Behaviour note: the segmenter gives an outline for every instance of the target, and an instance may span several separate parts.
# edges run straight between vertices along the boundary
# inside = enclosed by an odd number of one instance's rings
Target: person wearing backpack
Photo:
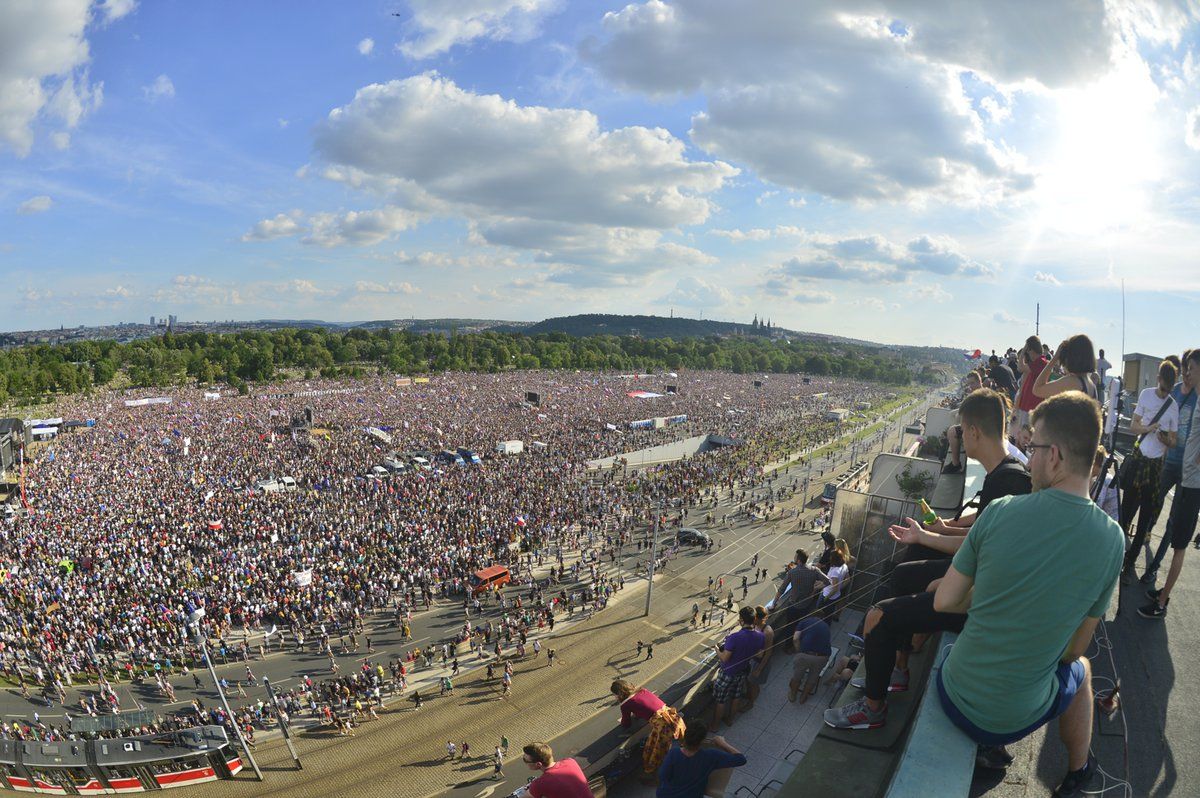
[[[1123,531],[1128,539],[1133,519],[1137,515],[1137,526],[1125,556],[1121,578],[1125,583],[1132,579],[1137,556],[1161,511],[1163,500],[1159,489],[1165,456],[1168,450],[1174,447],[1179,427],[1179,410],[1171,394],[1177,375],[1177,369],[1172,362],[1163,360],[1159,368],[1157,387],[1145,389],[1140,393],[1129,430],[1138,436],[1131,453],[1121,467],[1121,488],[1123,493],[1120,514]]]

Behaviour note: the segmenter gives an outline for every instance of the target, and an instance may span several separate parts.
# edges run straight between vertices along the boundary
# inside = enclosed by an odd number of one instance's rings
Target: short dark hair
[[[1200,347],[1197,348],[1186,350],[1183,357],[1184,362],[1195,361],[1200,363]]]
[[[808,559],[808,555],[806,551],[802,548],[798,548],[795,553],[795,559],[798,564],[802,565],[807,563]]]
[[[683,739],[684,745],[692,750],[700,747],[706,739],[709,730],[707,725],[701,718],[689,718],[686,722],[686,728]]]
[[[1087,374],[1093,372],[1096,367],[1096,359],[1094,346],[1090,338],[1084,334],[1078,334],[1068,338],[1061,353],[1061,359],[1066,370],[1072,374]]]
[[[553,752],[551,747],[546,742],[535,742],[525,745],[522,749],[523,755],[544,765],[549,765],[553,758]]]
[[[979,428],[988,437],[1000,440],[1004,439],[1006,407],[1004,397],[995,390],[983,388],[970,393],[960,405],[959,412],[961,422]]]
[[[1040,339],[1037,335],[1031,335],[1026,340],[1024,348],[1027,351],[1036,351],[1039,355],[1042,353],[1043,345]]]
[[[1158,372],[1158,379],[1172,386],[1175,382],[1179,372],[1178,366],[1169,359],[1164,359],[1160,364]]]
[[[755,611],[753,607],[748,605],[746,606],[742,606],[739,610],[739,619],[742,625],[753,625],[755,621]]]
[[[1031,423],[1038,426],[1047,443],[1056,444],[1069,470],[1076,475],[1089,477],[1101,434],[1101,423],[1100,408],[1096,401],[1079,391],[1072,390],[1054,396],[1041,402],[1031,413]]]

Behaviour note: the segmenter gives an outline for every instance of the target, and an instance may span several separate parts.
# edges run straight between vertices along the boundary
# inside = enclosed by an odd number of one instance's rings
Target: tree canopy
[[[269,381],[284,376],[360,376],[370,373],[416,374],[449,370],[493,372],[512,369],[563,369],[637,371],[698,369],[842,376],[903,386],[915,378],[927,383],[939,380],[935,371],[895,350],[821,341],[779,341],[758,336],[663,338],[599,335],[578,338],[561,332],[531,335],[494,331],[443,336],[392,329],[286,329],[225,334],[196,333],[174,334],[129,342],[86,341],[26,346],[0,351],[0,402],[83,391],[108,384],[121,374],[132,387],[224,382],[245,391],[248,383]]]

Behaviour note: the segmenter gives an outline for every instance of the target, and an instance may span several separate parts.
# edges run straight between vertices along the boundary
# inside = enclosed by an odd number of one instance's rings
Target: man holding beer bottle
[[[1000,393],[989,389],[978,389],[966,397],[959,409],[962,437],[968,456],[980,462],[988,470],[979,497],[979,511],[950,520],[939,519],[924,500],[918,502],[923,524],[909,517],[906,524],[891,526],[890,533],[899,541],[909,545],[910,554],[927,551],[929,558],[901,563],[894,569],[891,579],[892,597],[869,610],[864,625],[867,679],[851,681],[851,686],[864,690],[864,699],[840,710],[826,711],[825,723],[836,728],[866,729],[882,725],[886,716],[886,694],[907,690],[909,678],[907,666],[913,635],[944,630],[961,631],[967,615],[935,612],[930,584],[944,576],[972,524],[992,501],[1003,496],[1029,494],[1033,485],[1026,467],[1007,454],[1005,443],[1006,402]]]

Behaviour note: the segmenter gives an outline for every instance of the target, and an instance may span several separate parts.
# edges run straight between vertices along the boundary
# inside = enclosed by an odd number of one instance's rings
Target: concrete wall
[[[939,407],[933,407],[928,409],[926,417],[926,425],[924,433],[926,437],[935,437],[943,435],[949,427],[958,422],[958,411]]]
[[[934,461],[895,454],[884,453],[876,456],[871,465],[871,474],[868,493],[894,499],[905,499],[895,478],[911,462],[914,473],[929,473],[934,479],[933,485],[936,486],[940,472],[940,464]]]
[[[716,436],[701,435],[670,443],[610,457],[587,461],[588,469],[608,468],[622,458],[627,459],[630,466],[634,467],[654,463],[673,461],[715,448],[727,439],[717,439]]]

